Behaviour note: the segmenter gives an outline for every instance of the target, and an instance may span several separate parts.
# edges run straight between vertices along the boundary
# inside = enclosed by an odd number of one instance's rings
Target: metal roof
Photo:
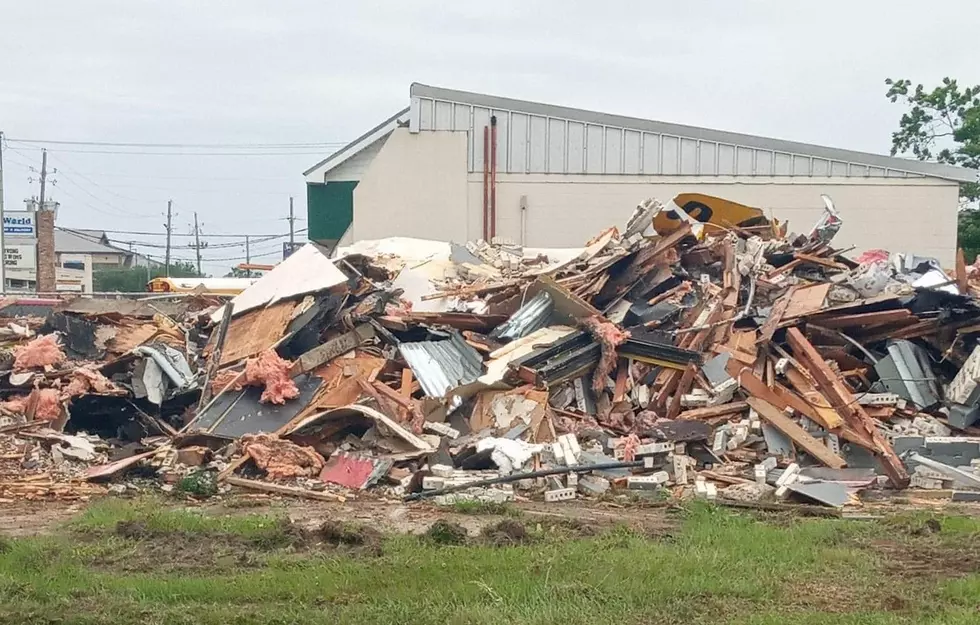
[[[302,173],[306,177],[319,168],[328,171],[335,168],[359,152],[364,148],[390,133],[401,123],[407,123],[410,106],[398,112],[326,158]]]
[[[488,123],[491,114],[498,118],[499,166],[502,171],[522,173],[590,173],[684,175],[794,175],[873,176],[920,175],[962,182],[977,182],[978,171],[941,164],[665,122],[591,111],[412,83],[410,91],[411,99],[409,126],[411,131],[442,130],[469,131],[471,138]],[[470,140],[470,171],[482,170],[482,150],[476,148],[479,141]],[[569,144],[578,139],[580,150],[569,159]],[[578,135],[569,132],[569,124],[575,125]]]
[[[130,256],[131,252],[105,245],[100,242],[98,236],[89,233],[101,231],[82,231],[56,227],[54,232],[55,238],[55,252],[60,253],[94,254]]]

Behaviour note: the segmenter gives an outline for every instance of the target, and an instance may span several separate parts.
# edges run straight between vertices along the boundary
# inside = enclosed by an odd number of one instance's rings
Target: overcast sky
[[[49,145],[51,166],[60,169],[50,196],[61,202],[60,225],[161,233],[159,237],[113,234],[118,239],[161,243],[166,199],[175,200],[174,232],[189,233],[195,210],[206,234],[277,234],[287,232],[288,196],[295,195],[297,216],[306,218],[303,170],[407,104],[412,81],[439,86],[886,154],[901,110],[883,97],[885,77],[904,77],[930,85],[949,75],[965,83],[980,83],[980,2],[961,0],[934,5],[910,0],[793,2],[778,1],[588,2],[575,0],[486,2],[279,0],[167,0],[0,0],[0,127],[11,140],[4,156],[7,209],[22,208],[22,198],[36,194],[41,145],[20,143],[16,139],[180,144],[307,143],[330,144],[306,149],[255,149],[263,156],[187,155],[108,154],[96,151],[159,151],[152,149]],[[245,252],[242,246],[207,250],[207,271],[220,275]],[[257,262],[274,260],[279,241],[256,245]],[[235,154],[242,148],[211,149],[210,153]],[[177,258],[192,258],[192,249],[175,251]],[[205,236],[212,246],[232,241]],[[142,249],[162,256],[160,248]]]

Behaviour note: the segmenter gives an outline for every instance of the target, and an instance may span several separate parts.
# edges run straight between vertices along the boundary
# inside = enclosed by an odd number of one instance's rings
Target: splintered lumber
[[[689,364],[683,373],[670,403],[666,416],[667,419],[671,420],[675,419],[680,412],[682,396],[690,391],[696,374],[698,370],[697,366],[693,364]]]
[[[834,453],[823,443],[808,433],[794,421],[770,403],[756,397],[751,397],[746,402],[765,420],[788,437],[805,452],[826,466],[837,469],[845,467],[846,463],[841,457]]]
[[[274,494],[332,502],[342,502],[346,501],[346,497],[328,492],[317,491],[265,482],[236,477],[226,477],[224,481],[229,484],[240,487]]]
[[[775,406],[780,410],[790,408],[818,422],[819,418],[815,418],[815,411],[801,398],[782,386],[769,387],[749,368],[735,361],[730,360],[725,370],[738,381],[740,387],[749,395],[763,400]]]
[[[376,335],[374,328],[368,324],[363,324],[348,332],[316,347],[301,355],[293,365],[289,375],[294,376],[311,371],[339,356],[353,350]]]
[[[696,420],[709,419],[743,412],[749,408],[747,402],[741,401],[737,401],[710,407],[700,408],[685,411],[679,414],[677,420]]]
[[[834,429],[843,425],[843,419],[833,408],[825,397],[817,391],[805,375],[794,367],[789,367],[785,374],[794,390],[811,406],[814,412],[818,414],[820,418],[815,420],[827,429]]]
[[[796,291],[796,286],[792,286],[784,295],[780,297],[770,311],[769,315],[760,329],[758,343],[767,343],[771,340],[781,321]]]
[[[893,484],[898,488],[904,488],[908,486],[910,479],[903,464],[890,444],[877,428],[875,420],[870,417],[799,329],[794,327],[787,330],[787,340],[797,359],[815,379],[818,388],[840,414],[858,433],[868,435],[873,443],[872,451],[881,459],[885,470]]]
[[[896,309],[883,311],[826,317],[818,317],[814,322],[824,328],[837,329],[864,326],[878,326],[907,321],[916,322],[916,318],[908,309]]]

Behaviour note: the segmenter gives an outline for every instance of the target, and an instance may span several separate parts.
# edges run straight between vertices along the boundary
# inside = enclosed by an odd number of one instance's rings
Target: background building
[[[834,242],[838,247],[881,248],[938,257],[947,266],[954,262],[959,183],[978,179],[975,171],[951,166],[589,111],[413,84],[408,106],[307,171],[309,238],[327,245],[398,235],[460,242],[484,237],[484,194],[495,197],[495,235],[534,247],[578,247],[602,228],[624,223],[637,203],[652,196],[665,202],[681,192],[706,193],[763,209],[798,232],[809,229],[822,213],[821,193],[832,197],[845,223]],[[495,184],[484,182],[484,152],[496,154]]]

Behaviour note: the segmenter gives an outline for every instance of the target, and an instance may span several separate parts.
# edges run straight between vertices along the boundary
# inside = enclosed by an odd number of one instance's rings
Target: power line
[[[99,230],[108,234],[123,234],[141,236],[153,236],[157,237],[164,236],[159,232],[135,231],[124,230],[100,229]],[[207,237],[222,238],[231,238],[244,239],[245,236],[261,236],[254,233],[240,234],[233,234],[221,233],[219,234],[208,234]],[[194,233],[179,233],[175,232],[171,236],[183,236],[192,237]],[[283,234],[271,235],[267,236],[285,237],[288,236],[288,232]],[[296,231],[296,234],[305,233],[308,229],[304,228]]]
[[[169,148],[215,149],[213,148],[271,149],[312,148],[319,147],[342,146],[347,145],[350,141],[337,141],[290,143],[150,143],[128,142],[81,141],[11,138],[6,140],[20,143],[88,146],[117,147]]]

